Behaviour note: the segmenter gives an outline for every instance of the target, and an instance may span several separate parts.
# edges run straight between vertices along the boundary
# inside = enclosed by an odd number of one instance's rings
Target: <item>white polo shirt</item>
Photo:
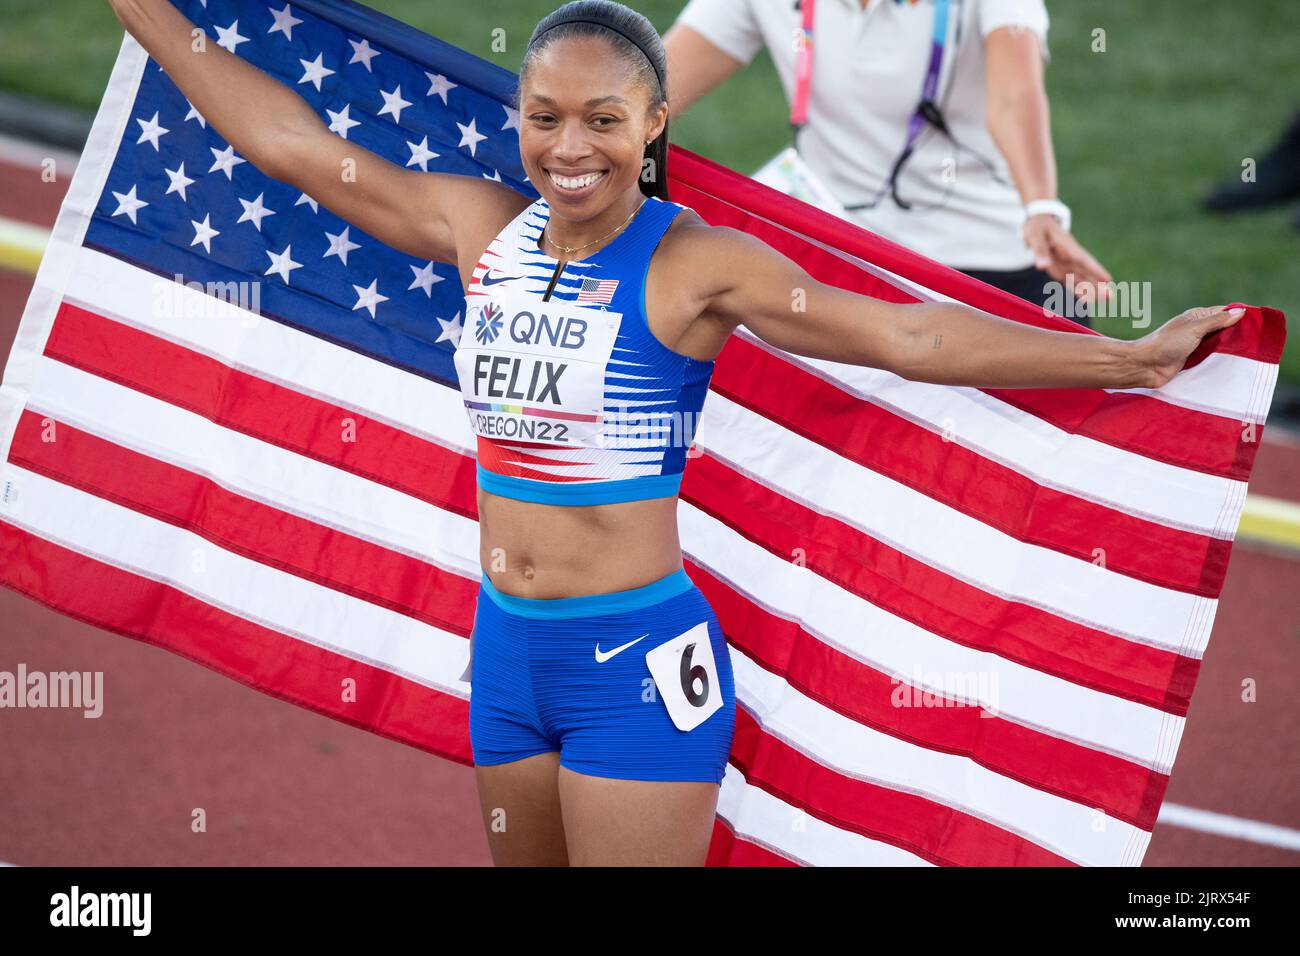
[[[1016,270],[1031,266],[1034,257],[1023,241],[1024,207],[1002,156],[985,126],[985,35],[1002,26],[1031,28],[1040,38],[1045,58],[1048,16],[1042,0],[952,0],[947,48],[936,98],[960,149],[927,123],[896,183],[900,196],[918,207],[906,212],[887,194],[874,208],[849,212],[857,224],[940,262],[961,269]],[[935,18],[932,0],[900,5],[892,0],[870,0],[864,11],[857,0],[817,0],[813,39],[814,63],[808,124],[798,139],[802,157],[844,206],[871,201],[883,183],[906,142],[908,123],[918,103],[930,59]],[[676,22],[689,26],[732,57],[747,64],[766,45],[789,100],[793,95],[801,17],[793,0],[690,0]]]

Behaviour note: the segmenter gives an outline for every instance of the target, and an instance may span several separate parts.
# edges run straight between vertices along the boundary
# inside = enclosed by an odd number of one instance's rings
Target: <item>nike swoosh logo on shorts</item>
[[[649,636],[648,632],[642,636],[619,647],[606,652],[602,652],[598,643],[595,648],[595,660],[599,663],[603,663],[643,639]]]

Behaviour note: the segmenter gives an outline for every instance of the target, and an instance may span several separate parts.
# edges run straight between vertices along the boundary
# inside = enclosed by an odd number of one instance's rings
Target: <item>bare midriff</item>
[[[538,599],[559,598],[627,590],[653,582],[683,567],[676,519],[677,497],[670,497],[588,506],[548,505],[503,497],[478,489],[481,565],[494,587],[508,595]]]

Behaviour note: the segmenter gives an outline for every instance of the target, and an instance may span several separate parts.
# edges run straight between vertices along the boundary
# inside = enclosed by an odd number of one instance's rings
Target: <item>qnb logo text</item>
[[[516,313],[509,323],[509,337],[514,343],[530,345],[547,345],[558,349],[581,350],[587,343],[588,322],[580,317],[551,316],[545,313],[523,310]]]

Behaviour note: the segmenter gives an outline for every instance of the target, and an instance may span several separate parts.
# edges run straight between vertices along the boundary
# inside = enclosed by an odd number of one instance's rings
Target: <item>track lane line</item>
[[[1157,822],[1177,827],[1300,852],[1300,831],[1281,826],[1176,804],[1165,801],[1159,812]]]

